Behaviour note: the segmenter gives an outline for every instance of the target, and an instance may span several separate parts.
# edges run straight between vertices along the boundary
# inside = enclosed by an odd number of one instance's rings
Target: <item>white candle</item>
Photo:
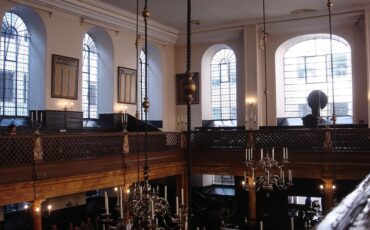
[[[288,161],[288,148],[286,148],[286,158]]]
[[[35,117],[36,117],[35,120],[38,121],[38,111],[36,109],[35,114],[36,114]]]
[[[31,121],[33,121],[33,112],[31,112],[31,116],[30,117]]]
[[[158,227],[159,222],[157,217],[156,219],[156,226]]]
[[[289,168],[288,174],[289,178],[289,182],[292,182],[292,172]]]
[[[164,191],[164,197],[167,202],[167,186],[165,186]]]
[[[247,147],[245,154],[245,158],[246,162],[248,162],[248,158],[249,150]]]
[[[123,123],[124,117],[123,119],[123,114],[121,114],[121,123]]]
[[[105,198],[105,204],[106,214],[110,213],[109,212],[109,205],[107,192],[105,190],[104,194]]]
[[[120,200],[119,198],[120,202],[120,216],[122,220],[123,218],[123,199],[122,188],[121,187],[119,188],[120,192]]]
[[[177,195],[176,197],[176,213],[178,216],[179,212],[179,200]]]
[[[291,230],[294,230],[294,217],[291,217],[290,221],[291,225]]]
[[[260,221],[260,230],[263,230],[263,223],[264,222]]]
[[[286,148],[284,146],[283,151],[283,159],[286,160],[287,159],[286,156],[287,158],[286,153]]]
[[[41,123],[43,119],[43,115],[41,111],[40,113],[40,121]]]
[[[282,180],[284,184],[285,182],[285,172],[283,170],[282,175]]]
[[[263,158],[263,149],[261,147],[261,150],[260,155],[262,161]]]
[[[154,218],[154,202],[155,201],[151,200],[151,214],[153,220]]]
[[[272,148],[272,158],[274,161],[274,148]]]
[[[184,205],[184,191],[182,187],[181,190],[181,204]]]
[[[244,169],[244,180],[246,183],[246,171]]]
[[[255,179],[254,170],[253,168],[252,173],[252,179],[254,180]]]

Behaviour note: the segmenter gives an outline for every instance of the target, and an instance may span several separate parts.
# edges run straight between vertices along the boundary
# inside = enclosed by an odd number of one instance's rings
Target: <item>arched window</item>
[[[211,62],[211,98],[212,120],[235,120],[235,122],[237,118],[236,101],[236,60],[234,52],[230,49],[226,48],[220,50],[213,55]]]
[[[332,116],[332,87],[331,64],[330,39],[329,35],[325,34],[316,35],[305,37],[286,49],[283,58],[284,97],[285,109],[285,117],[302,117],[311,113],[311,109],[307,103],[307,97],[312,90],[322,90],[328,97],[328,104],[325,109],[321,112],[322,116]],[[337,36],[333,36],[332,44],[333,48],[333,71],[335,106],[337,116],[352,116],[352,83],[351,50],[349,44],[343,39]]]
[[[141,105],[144,100],[145,96],[145,73],[146,57],[145,53],[141,50],[139,60],[139,85],[138,94],[139,112],[139,116],[141,120],[143,120],[145,119],[144,115],[145,116],[144,110]]]
[[[24,22],[17,14],[10,12],[6,12],[2,20],[0,48],[0,116],[27,116],[28,112],[29,82],[29,43],[30,39],[28,30]]]
[[[94,119],[98,118],[98,100],[97,96],[98,88],[97,62],[98,54],[94,41],[89,34],[86,33],[84,37],[83,44],[83,55],[82,78],[82,101],[83,117],[87,119]]]

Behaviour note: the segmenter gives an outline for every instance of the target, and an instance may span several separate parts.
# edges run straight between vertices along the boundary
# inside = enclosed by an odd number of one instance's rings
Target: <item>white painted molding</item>
[[[136,32],[136,15],[128,11],[119,9],[103,2],[92,0],[19,0],[13,0],[11,1],[32,6],[41,6],[57,10],[79,16],[83,18],[93,25],[95,21],[97,25],[104,26],[110,29],[118,31],[125,31]],[[148,20],[148,36],[150,40],[156,41],[162,43],[176,43],[179,32],[178,30],[152,20]],[[144,31],[143,19],[140,15],[139,20],[139,32],[143,33]]]

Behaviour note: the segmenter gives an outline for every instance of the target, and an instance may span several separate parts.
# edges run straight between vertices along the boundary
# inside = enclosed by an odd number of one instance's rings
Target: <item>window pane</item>
[[[211,64],[211,96],[212,118],[214,120],[236,120],[236,61],[234,52],[230,49],[222,49],[215,54],[212,59]]]
[[[322,90],[328,97],[329,102],[333,102],[332,93],[331,66],[330,43],[329,36],[321,36],[316,38],[300,42],[295,44],[288,49],[284,55],[284,77],[285,117],[302,117],[311,113],[311,109],[307,104],[307,96],[314,90]],[[333,64],[334,86],[336,109],[337,116],[352,116],[352,94],[351,49],[346,41],[334,35],[332,42],[333,46]],[[321,111],[321,116],[331,116],[332,114],[330,103]]]
[[[82,78],[82,99],[83,117],[88,119],[93,118],[95,119],[98,118],[98,103],[97,92],[98,88],[97,65],[97,58],[98,54],[95,43],[89,34],[85,34],[83,42],[83,55]]]
[[[0,116],[27,116],[28,112],[29,77],[29,34],[26,26],[21,18],[15,14],[10,12],[6,12],[2,20],[2,27],[0,41]]]

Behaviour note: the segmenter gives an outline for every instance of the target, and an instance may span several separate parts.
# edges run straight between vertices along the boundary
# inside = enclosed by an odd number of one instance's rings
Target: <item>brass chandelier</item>
[[[274,188],[274,187],[280,190],[284,190],[288,188],[293,185],[292,180],[292,172],[289,168],[288,173],[288,177],[289,178],[285,179],[284,165],[285,166],[289,163],[288,156],[288,148],[282,148],[282,157],[279,161],[275,157],[275,150],[273,146],[271,149],[271,156],[269,152],[269,148],[266,148],[266,153],[264,153],[264,149],[260,148],[260,159],[257,161],[255,161],[254,152],[258,151],[252,148],[246,148],[245,161],[244,179],[242,182],[243,188],[248,189],[246,190],[253,189],[257,191],[261,189],[266,191],[268,195]],[[266,46],[267,38],[266,27],[265,4],[265,0],[263,0],[263,35],[264,65],[264,79],[265,87],[264,91],[265,97],[265,121],[267,126],[268,120],[268,115],[267,111],[268,107],[267,74],[267,57]],[[247,171],[251,171],[252,177],[252,181],[247,182]],[[262,174],[255,175],[260,172]]]
[[[126,206],[126,212],[133,221],[132,229],[185,229],[186,217],[187,212],[183,200],[183,191],[182,194],[182,201],[179,205],[177,197],[176,204],[176,213],[172,215],[169,203],[167,199],[167,186],[164,190],[165,198],[161,197],[160,194],[159,189],[152,188],[149,182],[149,170],[147,144],[147,125],[148,113],[150,105],[147,92],[148,80],[148,72],[147,65],[145,65],[145,96],[142,105],[145,116],[145,144],[144,148],[145,156],[145,161],[143,170],[144,178],[143,182],[139,182],[139,156],[137,151],[138,177],[138,181],[133,186],[132,192],[130,192]],[[147,25],[150,14],[148,10],[148,0],[145,0],[145,6],[142,15],[144,19],[145,31],[144,29],[145,43],[144,49],[145,55],[145,63],[149,63],[147,61],[148,56],[147,49],[148,44],[147,39]],[[139,42],[138,27],[138,0],[137,1],[137,11],[136,44],[137,57],[138,55],[138,46]],[[136,116],[138,120],[138,109],[137,107]]]

